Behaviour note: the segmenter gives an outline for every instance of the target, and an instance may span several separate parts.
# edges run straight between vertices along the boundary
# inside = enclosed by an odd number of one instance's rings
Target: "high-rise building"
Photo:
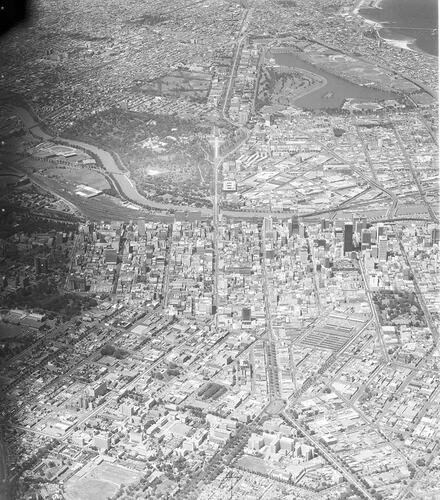
[[[377,233],[377,239],[379,239],[379,237],[384,235],[385,233],[385,228],[383,224],[384,223],[378,223],[376,227]]]
[[[110,248],[106,248],[104,251],[104,256],[106,265],[107,264],[116,264],[117,262],[117,257],[118,253],[116,249]]]
[[[298,235],[299,233],[299,220],[297,215],[296,215],[292,217],[291,222],[291,228],[292,234],[294,234]]]
[[[243,307],[245,308],[242,308],[242,321],[249,322],[251,321],[251,308],[247,307]]]
[[[301,447],[301,451],[303,456],[307,461],[313,459],[314,455],[314,450],[311,446],[303,444]]]
[[[108,450],[110,447],[110,438],[108,433],[106,432],[102,432],[100,433],[95,435],[94,438],[94,446],[98,448],[100,450]]]
[[[362,229],[361,236],[361,249],[364,250],[371,247],[372,238],[371,231],[367,229]]]
[[[268,217],[264,219],[264,223],[266,235],[271,235],[273,231],[273,221],[271,217]]]
[[[73,289],[76,290],[83,292],[86,291],[87,284],[86,281],[86,277],[83,275],[76,275],[72,277],[73,285]]]
[[[364,218],[357,219],[356,218],[354,222],[355,228],[355,232],[360,235],[362,231],[362,230],[367,229],[367,219],[363,217]]]
[[[353,237],[353,224],[350,222],[346,222],[344,226],[344,254],[348,252],[350,252],[354,250]]]
[[[344,234],[343,229],[339,227],[335,227],[334,232],[336,242],[337,241],[341,241],[343,240],[343,236]]]
[[[386,262],[387,260],[388,241],[386,236],[382,235],[383,236],[379,236],[378,243],[378,260],[381,262]]]
[[[40,274],[44,274],[48,272],[48,259],[45,257],[41,257],[37,256],[34,260],[36,274],[38,275]]]
[[[146,232],[145,221],[144,219],[138,219],[137,223],[138,229],[138,233],[140,236],[144,236]]]
[[[330,221],[327,219],[321,219],[321,230],[322,232],[328,230],[331,226],[331,221]]]
[[[302,247],[299,252],[300,261],[304,264],[306,264],[308,261],[308,257],[309,255],[307,247]]]
[[[257,450],[261,449],[264,445],[264,440],[262,436],[254,433],[252,433],[251,436],[248,441],[248,447],[252,450]]]

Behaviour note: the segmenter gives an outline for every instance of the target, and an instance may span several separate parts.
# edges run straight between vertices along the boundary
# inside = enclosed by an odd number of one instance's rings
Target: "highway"
[[[369,286],[367,273],[366,272],[363,261],[361,259],[358,261],[363,280],[365,289],[374,320],[377,339],[379,343],[384,357],[387,362],[389,361],[389,355],[383,338],[380,320],[377,310],[372,297],[372,293]]]
[[[270,291],[267,268],[266,261],[267,257],[266,252],[266,244],[267,240],[266,231],[266,219],[264,219],[261,231],[262,263],[263,291],[265,304],[266,328],[267,339],[265,342],[265,355],[268,390],[270,402],[281,399],[279,374],[277,360],[276,343],[274,337],[273,331],[271,310]]]
[[[73,246],[70,252],[69,261],[69,269],[67,273],[65,282],[64,286],[64,290],[67,291],[69,290],[70,280],[71,273],[72,273],[78,246],[81,243],[82,235],[76,233]]]
[[[219,170],[222,164],[227,157],[235,153],[248,138],[250,133],[244,128],[240,128],[244,132],[244,136],[235,147],[224,155],[220,157],[220,139],[215,129],[214,134],[213,142],[214,154],[214,161],[213,165],[214,181],[214,194],[212,214],[213,214],[214,236],[214,288],[213,301],[215,308],[215,325],[218,330],[218,287],[219,265],[219,222],[220,212],[218,187],[219,177]],[[221,113],[224,119],[234,126],[237,126],[226,115],[227,106],[229,101],[229,95],[232,90],[241,50],[241,46],[245,39],[245,33],[249,23],[249,18],[253,7],[249,7],[244,16],[242,24],[240,28],[240,37],[235,50],[234,59],[223,104],[221,109]]]
[[[214,172],[214,196],[213,205],[214,245],[214,286],[213,301],[215,308],[215,327],[218,332],[218,289],[219,267],[219,260],[220,256],[219,251],[219,240],[220,236],[219,231],[219,211],[218,188],[218,171],[221,166],[223,160],[219,156],[219,149],[220,145],[219,138],[216,134],[214,137],[214,166],[213,164]]]
[[[318,312],[320,315],[323,307],[322,305],[320,292],[319,281],[319,277],[317,269],[317,262],[315,254],[314,255],[313,239],[307,237],[307,242],[309,254],[312,260],[313,270],[313,279],[315,295],[317,300]]]
[[[234,126],[240,126],[231,120],[227,115],[227,109],[230,98],[230,94],[232,89],[240,58],[241,50],[243,44],[246,39],[246,32],[248,28],[253,9],[253,3],[247,10],[243,18],[239,33],[239,37],[235,51],[234,58],[226,92],[223,104],[221,111],[222,118],[229,123]]]
[[[256,71],[257,77],[255,82],[255,86],[252,100],[251,105],[251,114],[255,114],[256,100],[257,102],[258,95],[258,91],[260,83],[262,70],[263,65],[265,61],[266,53],[269,48],[269,46],[264,46],[261,51],[257,65],[257,67]]]
[[[222,118],[229,123],[234,126],[238,126],[239,125],[228,118],[227,114],[227,109],[230,98],[230,94],[232,89],[234,80],[238,65],[240,53],[241,53],[241,47],[245,39],[245,36],[242,36],[239,41],[237,47],[234,57],[232,68],[231,76],[230,76],[226,92],[225,97],[221,111]]]

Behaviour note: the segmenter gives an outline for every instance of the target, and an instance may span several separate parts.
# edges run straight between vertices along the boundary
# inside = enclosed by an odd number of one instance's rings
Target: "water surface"
[[[324,77],[327,81],[327,85],[308,94],[296,100],[294,105],[307,109],[340,108],[347,98],[357,98],[375,102],[394,98],[393,93],[373,89],[352,83],[325,70],[302,60],[296,53],[271,53],[269,56],[274,58],[277,64],[284,66],[301,68]]]
[[[437,0],[383,0],[380,4],[380,8],[368,8],[359,10],[359,14],[365,18],[381,24],[383,28],[379,30],[380,37],[400,41],[411,41],[410,48],[416,48],[428,54],[438,56],[438,35],[437,31],[438,25],[438,5]]]

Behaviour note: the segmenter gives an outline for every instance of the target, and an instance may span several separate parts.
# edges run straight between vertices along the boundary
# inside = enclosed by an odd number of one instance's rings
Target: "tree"
[[[121,349],[116,349],[114,352],[114,357],[117,359],[123,359],[127,354],[127,352],[125,350]]]
[[[115,351],[115,347],[114,346],[110,344],[106,344],[101,350],[101,354],[104,356],[109,356],[113,355]]]

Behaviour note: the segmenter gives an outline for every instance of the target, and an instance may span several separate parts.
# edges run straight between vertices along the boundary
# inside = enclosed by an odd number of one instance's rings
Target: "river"
[[[101,161],[105,169],[108,173],[117,183],[121,194],[126,198],[143,207],[173,212],[177,211],[184,212],[196,212],[205,217],[212,217],[213,213],[213,208],[195,208],[190,206],[160,203],[147,199],[137,191],[136,187],[125,172],[121,171],[111,154],[107,151],[94,145],[75,140],[55,137],[49,135],[41,129],[39,124],[27,109],[14,105],[7,106],[20,118],[25,128],[33,135],[43,140],[59,141],[74,147],[80,147],[95,154]],[[223,210],[222,215],[235,218],[250,219],[261,218],[268,215],[277,216],[281,218],[288,218],[293,215],[290,213],[268,213],[260,211],[233,211]],[[239,147],[241,143],[232,150],[222,157],[222,161],[235,152]]]
[[[99,157],[105,169],[108,173],[116,182],[120,190],[125,196],[129,200],[140,205],[162,210],[168,210],[183,209],[213,213],[211,209],[197,209],[190,207],[182,207],[170,204],[155,202],[146,198],[138,192],[135,186],[126,173],[121,170],[109,152],[94,145],[70,139],[53,137],[44,132],[41,128],[39,124],[26,109],[13,106],[14,112],[19,116],[25,127],[29,130],[31,134],[43,140],[52,140],[67,143],[71,146],[84,148]]]

